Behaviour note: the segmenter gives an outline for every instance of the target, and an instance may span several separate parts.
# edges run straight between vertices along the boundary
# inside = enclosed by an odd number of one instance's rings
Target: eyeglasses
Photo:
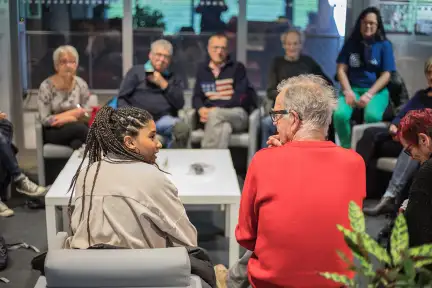
[[[290,111],[283,109],[285,110],[273,110],[269,112],[269,114],[273,122],[277,122],[283,115],[287,115],[291,113],[291,114],[295,115],[299,118],[300,122],[302,119],[299,113],[293,110],[290,110]],[[295,114],[292,112],[296,112]]]
[[[157,53],[153,53],[153,55],[157,58],[161,58],[169,60],[171,57],[171,55],[167,54]]]
[[[219,51],[217,50],[226,51],[227,49],[227,47],[225,46],[212,46],[210,47],[212,51]]]
[[[76,61],[74,60],[60,60],[59,63],[61,65],[69,65],[67,64],[75,65],[76,63]]]
[[[369,21],[362,21],[362,24],[366,26],[377,26],[378,24],[377,22]]]

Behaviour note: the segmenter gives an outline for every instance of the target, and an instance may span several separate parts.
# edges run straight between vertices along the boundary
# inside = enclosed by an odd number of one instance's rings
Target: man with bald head
[[[192,103],[198,114],[198,126],[204,127],[204,136],[201,142],[201,148],[227,148],[231,133],[244,132],[248,127],[248,113],[250,110],[251,99],[254,92],[250,87],[247,77],[244,64],[231,60],[228,54],[228,41],[226,36],[222,34],[217,34],[209,38],[208,47],[208,53],[209,57],[198,69]]]

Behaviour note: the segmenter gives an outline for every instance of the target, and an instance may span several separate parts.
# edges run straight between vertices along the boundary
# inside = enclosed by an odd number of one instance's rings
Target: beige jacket
[[[71,219],[71,227],[74,235],[68,238],[65,244],[65,248],[74,248],[85,249],[92,245],[103,243],[126,248],[163,248],[173,246],[197,246],[197,232],[195,228],[190,222],[187,216],[183,205],[179,199],[177,189],[165,174],[152,165],[144,163],[133,162],[121,163],[117,160],[110,160],[104,159],[101,163],[92,198],[91,211],[88,215],[90,194],[97,167],[97,162],[91,166],[86,177],[84,204],[83,201],[83,188],[85,169],[80,172],[77,182],[75,196],[73,203],[75,207]],[[90,244],[88,240],[87,223],[90,219]]]

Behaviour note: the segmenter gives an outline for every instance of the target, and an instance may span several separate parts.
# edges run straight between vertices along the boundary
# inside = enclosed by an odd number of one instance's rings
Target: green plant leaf
[[[354,284],[353,280],[346,276],[335,273],[323,272],[324,273],[320,273],[320,275],[329,280],[331,280],[334,282],[339,283],[350,286],[353,286]]]
[[[432,264],[432,258],[426,258],[428,259],[424,259],[416,261],[414,265],[416,267],[414,268],[419,268],[427,265]]]
[[[408,250],[411,257],[432,257],[432,244],[425,244],[427,245],[418,246],[411,248]]]
[[[399,265],[402,261],[402,257],[403,253],[408,249],[409,243],[409,239],[406,221],[402,213],[400,213],[397,217],[395,221],[394,227],[392,230],[390,242],[392,259],[395,265]]]
[[[414,265],[414,261],[409,258],[405,258],[407,259],[404,259],[402,263],[403,263],[404,271],[406,276],[409,281],[413,281],[415,278],[417,273],[416,272]]]
[[[355,232],[364,233],[365,231],[365,220],[364,215],[360,207],[353,201],[352,200],[349,204],[349,218],[351,227]]]
[[[354,257],[357,258],[357,259],[360,263],[361,268],[359,269],[361,270],[360,273],[361,273],[367,277],[375,277],[376,274],[374,270],[373,271],[373,267],[372,263],[368,262],[364,257],[355,252],[353,252]]]
[[[391,265],[391,260],[389,255],[386,250],[367,234],[365,233],[362,238],[363,245],[367,252],[373,255],[381,262]]]

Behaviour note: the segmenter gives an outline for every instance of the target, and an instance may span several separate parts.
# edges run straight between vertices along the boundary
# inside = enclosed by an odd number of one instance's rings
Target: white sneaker
[[[14,215],[14,211],[11,209],[5,204],[1,201],[0,202],[0,216],[5,217],[9,217]]]
[[[44,196],[47,192],[47,188],[42,186],[37,185],[37,184],[32,181],[26,176],[23,174],[15,181],[16,189],[19,193],[20,193],[33,197],[39,197]]]

